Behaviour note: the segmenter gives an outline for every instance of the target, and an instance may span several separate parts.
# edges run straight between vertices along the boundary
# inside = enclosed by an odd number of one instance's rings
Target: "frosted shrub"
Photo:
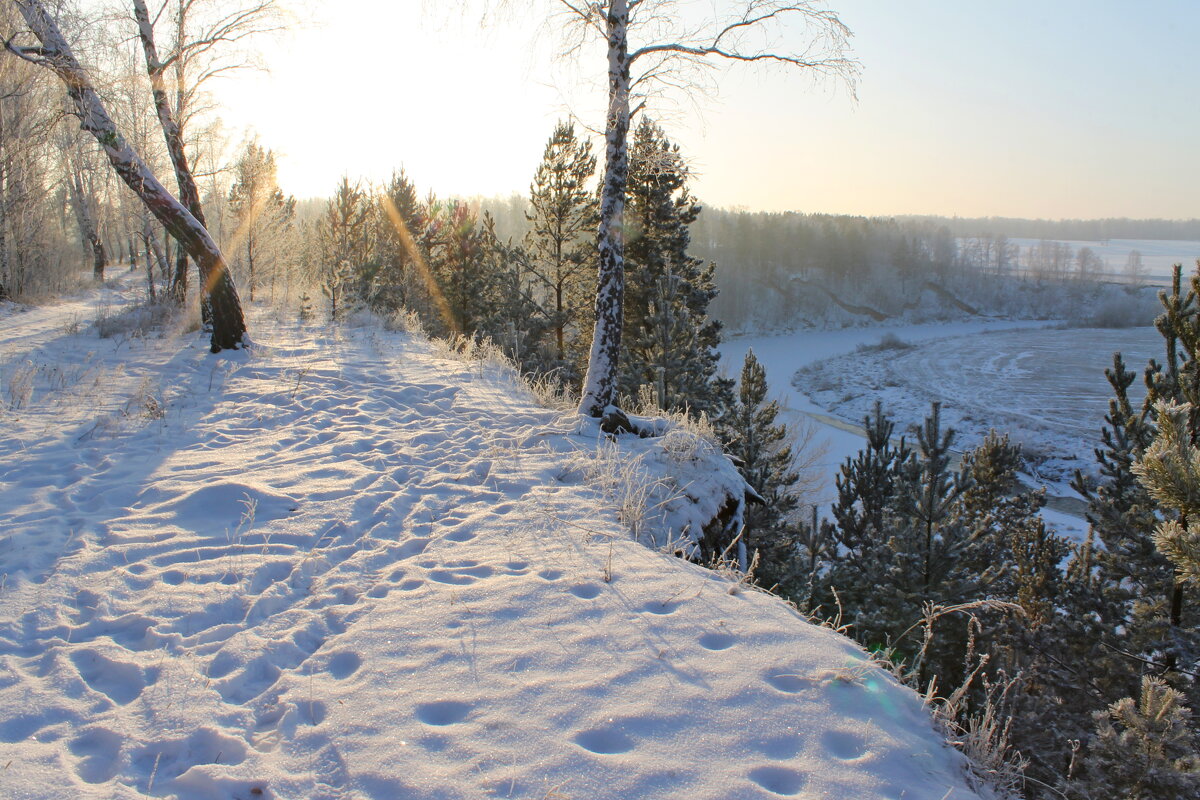
[[[165,330],[176,319],[177,309],[173,305],[165,303],[161,304],[156,303],[133,307],[119,314],[110,315],[106,306],[101,306],[94,324],[99,338],[143,338],[152,332]]]
[[[593,451],[581,451],[577,454],[585,479],[599,490],[616,508],[619,520],[630,529],[636,539],[640,539],[646,530],[653,502],[651,498],[667,488],[662,481],[653,478],[641,458],[631,457],[622,450],[618,440],[600,439]]]
[[[12,369],[9,375],[6,388],[9,408],[15,410],[25,407],[32,400],[34,380],[38,368],[29,360],[25,360]]]

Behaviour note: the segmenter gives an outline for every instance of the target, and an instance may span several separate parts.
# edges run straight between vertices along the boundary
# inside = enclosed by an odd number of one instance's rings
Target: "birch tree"
[[[209,288],[212,317],[211,348],[213,352],[245,345],[245,324],[239,299],[223,255],[204,225],[178,200],[168,192],[138,154],[131,148],[114,123],[92,83],[89,75],[76,58],[54,19],[39,0],[13,0],[40,45],[19,45],[10,39],[5,45],[11,53],[53,71],[64,82],[75,113],[80,119],[82,128],[96,139],[116,173],[136,194],[185,251],[197,262],[203,283]]]
[[[100,232],[99,207],[93,179],[93,162],[77,132],[62,131],[59,143],[63,164],[68,198],[78,226],[80,235],[93,260],[93,276],[96,281],[103,281],[109,256]]]
[[[145,0],[132,0],[135,20],[152,88],[154,105],[163,133],[178,185],[180,200],[202,224],[206,224],[199,193],[185,147],[185,131],[197,93],[205,82],[213,77],[243,65],[236,57],[228,60],[216,57],[216,51],[236,44],[251,36],[277,29],[273,0],[231,5],[212,0],[178,0],[173,4],[165,1],[152,18]],[[180,252],[172,291],[181,303],[187,286],[187,253]],[[166,51],[160,54],[154,26],[169,11],[173,39]]]
[[[628,169],[627,141],[631,116],[640,109],[647,92],[657,88],[695,89],[697,74],[724,61],[782,66],[854,81],[858,66],[847,54],[850,32],[835,13],[816,0],[737,0],[727,12],[715,12],[699,23],[674,0],[557,0],[575,38],[566,55],[577,55],[586,42],[599,38],[606,44],[608,96],[605,124],[605,160],[597,237],[599,256],[595,327],[579,412],[587,416],[600,417],[617,396],[624,288],[624,208]],[[800,46],[794,50],[775,47],[777,37],[788,22],[804,28]]]

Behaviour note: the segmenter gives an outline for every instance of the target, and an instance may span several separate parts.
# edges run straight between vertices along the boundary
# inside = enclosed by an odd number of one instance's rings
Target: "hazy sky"
[[[1045,217],[1200,217],[1200,58],[1200,0],[1148,0],[1139,4],[1101,0],[847,0],[830,4],[854,32],[853,49],[863,68],[855,101],[843,87],[772,69],[732,69],[719,74],[720,95],[693,104],[666,99],[651,107],[694,166],[693,191],[709,204],[757,209],[873,214],[916,213]],[[584,53],[578,64],[555,63],[556,36],[542,26],[548,2],[510,3],[482,25],[478,11],[447,11],[444,3],[310,0],[302,19],[281,41],[264,47],[271,74],[247,74],[215,86],[231,128],[253,125],[263,144],[280,153],[283,189],[301,196],[328,196],[342,174],[379,180],[403,165],[423,193],[432,188],[442,195],[497,195],[526,191],[555,120],[572,110],[586,123],[599,127],[605,63],[602,47]]]

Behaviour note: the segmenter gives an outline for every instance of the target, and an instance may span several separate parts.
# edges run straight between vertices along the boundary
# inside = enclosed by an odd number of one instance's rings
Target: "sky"
[[[718,91],[689,97],[674,93],[652,99],[645,112],[661,122],[693,167],[692,191],[709,205],[771,211],[1067,218],[1118,217],[1200,218],[1200,161],[1194,138],[1200,127],[1200,64],[1193,49],[1200,38],[1200,1],[1151,0],[1137,5],[1097,0],[1010,0],[1000,3],[971,0],[848,0],[830,4],[854,33],[851,45],[863,71],[854,90],[795,71],[740,66],[711,73]],[[251,130],[280,156],[283,190],[301,197],[331,195],[341,175],[380,182],[401,166],[425,192],[460,196],[525,194],[556,120],[571,115],[594,129],[602,124],[605,58],[602,45],[582,50],[574,61],[555,57],[562,42],[548,1],[467,6],[412,0],[299,0],[287,33],[260,46],[270,73],[246,71],[212,86],[234,140]]]

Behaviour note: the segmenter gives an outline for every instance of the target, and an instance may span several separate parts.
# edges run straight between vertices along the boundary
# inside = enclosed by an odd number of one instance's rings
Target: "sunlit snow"
[[[0,775],[6,798],[582,798],[971,798],[959,756],[941,741],[917,697],[871,663],[858,645],[806,622],[781,601],[635,541],[588,470],[599,440],[572,416],[542,408],[504,367],[454,358],[420,337],[368,327],[305,325],[260,309],[249,310],[255,350],[213,356],[199,331],[98,338],[91,322],[126,309],[139,292],[132,277],[51,307],[0,306]]]

